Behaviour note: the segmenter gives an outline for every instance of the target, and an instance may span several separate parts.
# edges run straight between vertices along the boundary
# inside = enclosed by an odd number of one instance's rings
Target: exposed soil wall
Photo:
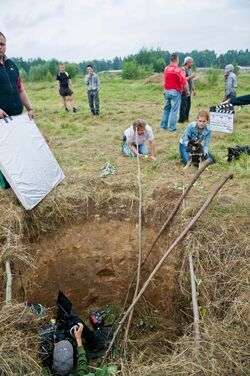
[[[37,267],[33,272],[29,269],[20,269],[15,271],[17,277],[14,280],[14,286],[15,296],[19,301],[23,299],[35,303],[41,303],[48,307],[55,305],[57,295],[59,288],[70,298],[76,310],[80,312],[101,307],[105,304],[113,304],[122,305],[131,276],[137,265],[137,231],[136,224],[124,219],[124,221],[104,218],[96,215],[81,223],[69,225],[63,225],[56,233],[43,235],[37,243],[33,244],[33,251],[37,256]],[[176,285],[175,276],[175,262],[174,259],[162,267],[161,271],[152,283],[145,296],[154,306],[165,310],[166,314],[171,315],[174,309],[173,304]],[[143,230],[143,250],[147,250],[155,235],[155,230],[148,228]],[[143,276],[147,275],[162,251],[162,247],[156,247],[154,255],[149,260],[143,272]],[[169,239],[165,237],[164,246],[168,244]]]

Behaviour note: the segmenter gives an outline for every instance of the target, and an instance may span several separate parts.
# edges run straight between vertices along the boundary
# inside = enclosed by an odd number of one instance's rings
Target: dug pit
[[[59,228],[57,232],[47,233],[32,245],[32,251],[37,258],[35,270],[21,268],[15,269],[14,290],[15,298],[19,301],[28,301],[34,303],[40,303],[47,307],[55,306],[56,298],[59,290],[63,291],[72,302],[75,310],[80,313],[102,308],[106,303],[122,307],[131,277],[137,266],[138,232],[138,227],[135,221],[124,215],[114,216],[107,214],[115,211],[107,210],[105,215],[93,212],[85,219],[72,224],[65,224]],[[177,271],[178,259],[175,255],[166,262],[151,283],[144,296],[153,306],[164,311],[167,317],[172,317],[175,310],[177,283]],[[145,216],[143,227],[143,241],[142,248],[145,255],[164,219],[172,209],[174,202],[173,200],[161,215],[161,218],[157,226]],[[142,277],[142,282],[147,278],[154,265],[172,241],[171,237],[166,232],[143,268]],[[147,215],[152,219],[152,206]]]

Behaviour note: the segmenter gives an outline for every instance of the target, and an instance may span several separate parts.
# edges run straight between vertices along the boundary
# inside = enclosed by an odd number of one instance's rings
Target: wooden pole
[[[105,362],[108,355],[122,326],[131,311],[137,303],[145,291],[152,279],[160,268],[166,259],[171,253],[173,250],[186,235],[193,226],[201,216],[206,209],[210,204],[218,192],[226,182],[229,179],[233,178],[233,172],[228,172],[218,183],[214,188],[204,204],[199,210],[195,216],[189,223],[186,227],[170,247],[166,251],[153,270],[146,281],[143,285],[137,296],[124,314],[122,319],[120,321],[116,331],[115,332],[112,340],[108,348],[104,358],[102,364]]]
[[[12,300],[12,275],[11,271],[10,260],[7,260],[5,264],[7,280],[6,285],[6,303],[7,305],[11,304]],[[10,246],[10,236],[11,234],[9,228],[7,231],[7,237],[6,244],[7,250]]]
[[[138,255],[137,270],[136,277],[137,275],[136,284],[133,300],[136,298],[139,288],[141,271],[142,257],[142,192],[141,181],[140,162],[138,154],[137,155],[137,174],[138,192],[139,198],[138,219]],[[131,310],[128,320],[125,332],[123,345],[122,352],[125,352],[126,350],[127,343],[128,339],[128,335],[131,322],[133,315],[133,310]],[[137,153],[139,153],[137,127],[136,130],[136,135]]]
[[[197,347],[199,347],[199,343],[201,339],[200,329],[199,324],[199,312],[197,298],[196,286],[195,275],[194,271],[192,255],[190,253],[189,258],[189,264],[191,281],[192,301],[193,310],[194,322],[194,338],[197,345]]]

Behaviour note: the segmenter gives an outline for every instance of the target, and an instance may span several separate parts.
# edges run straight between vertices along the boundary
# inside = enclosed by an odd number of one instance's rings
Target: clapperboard
[[[233,131],[234,109],[234,107],[230,104],[225,104],[223,105],[210,107],[210,129],[213,131],[229,133],[232,133]]]
[[[21,115],[0,119],[0,170],[9,183],[12,189],[26,210],[32,209],[64,179],[64,175],[54,156],[42,135],[33,120],[31,121],[26,113]]]

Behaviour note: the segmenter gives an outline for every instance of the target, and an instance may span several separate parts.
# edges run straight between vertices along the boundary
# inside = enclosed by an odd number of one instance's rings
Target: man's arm
[[[150,153],[150,159],[152,160],[156,160],[155,153],[155,143],[154,139],[150,140],[149,139]]]
[[[99,76],[97,74],[97,91],[99,91],[101,87]]]
[[[226,81],[225,86],[225,98],[230,95],[232,91],[233,83],[232,77],[229,76]]]
[[[84,81],[87,86],[89,85],[89,81],[90,75],[85,75]]]
[[[72,83],[71,79],[68,79],[68,85],[71,90],[72,90]]]
[[[9,115],[5,112],[5,111],[0,108],[0,119],[5,117]]]
[[[140,157],[144,156],[143,155],[139,153],[138,154],[137,148],[133,143],[129,143],[128,141],[128,145],[131,151],[137,156],[138,155]]]
[[[34,119],[34,113],[32,108],[31,103],[27,94],[25,90],[24,90],[20,93],[20,97],[23,104],[26,109],[27,109],[29,118],[30,118],[30,120]]]
[[[82,334],[84,325],[82,323],[78,323],[78,328],[74,330],[74,334],[77,344],[77,365],[75,375],[78,376],[82,376],[88,374],[87,360],[85,351],[83,347],[82,340]]]

